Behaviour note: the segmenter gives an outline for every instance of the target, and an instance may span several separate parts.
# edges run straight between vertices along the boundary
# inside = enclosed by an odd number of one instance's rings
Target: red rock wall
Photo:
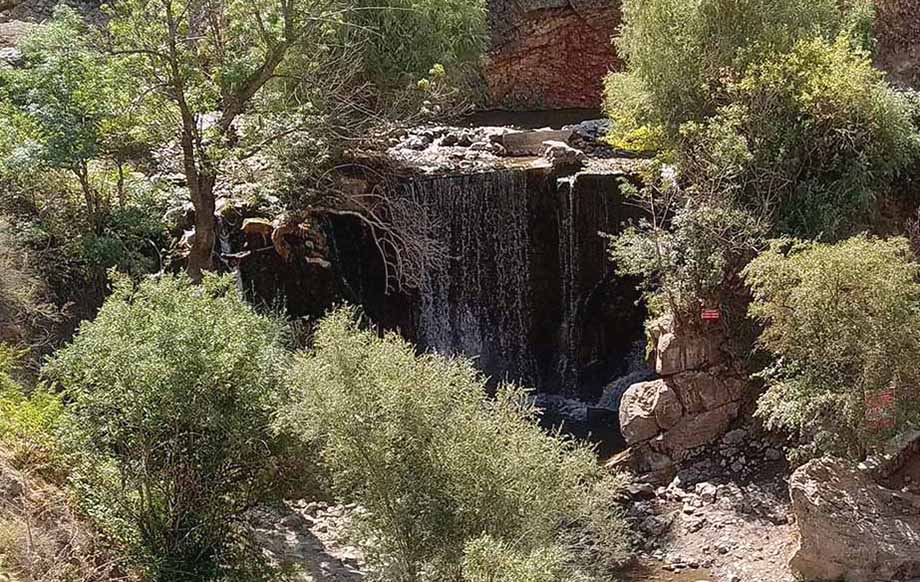
[[[485,71],[492,106],[518,109],[600,108],[603,78],[609,71],[622,67],[616,55],[611,40],[620,22],[620,11],[614,5],[575,8],[571,5],[530,10],[515,15],[516,22],[507,25],[501,35],[496,35],[494,29],[492,45]]]
[[[920,0],[877,0],[876,38],[878,42],[876,62],[879,67],[887,71],[891,80],[898,85],[920,89]]]

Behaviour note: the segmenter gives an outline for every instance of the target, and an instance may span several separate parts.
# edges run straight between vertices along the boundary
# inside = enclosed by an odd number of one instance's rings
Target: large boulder
[[[838,459],[818,459],[810,462],[798,469],[790,478],[790,494],[800,533],[799,546],[789,565],[807,579],[817,581],[844,580],[851,582],[873,582],[877,580],[908,580],[920,576],[920,497],[883,488],[867,474]]]
[[[662,380],[635,384],[628,389],[621,400],[619,412],[620,427],[625,440],[629,445],[649,440],[661,432],[675,425],[683,414],[681,404],[673,390]]]
[[[717,364],[721,358],[718,343],[715,338],[699,335],[679,335],[671,331],[662,335],[657,341],[656,356],[656,372],[663,376],[667,376],[689,371],[699,370]]]

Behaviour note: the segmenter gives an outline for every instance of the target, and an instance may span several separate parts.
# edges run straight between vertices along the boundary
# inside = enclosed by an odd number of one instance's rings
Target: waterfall
[[[425,214],[438,217],[441,241],[449,251],[450,259],[447,265],[427,272],[421,292],[417,329],[418,340],[423,347],[445,354],[474,357],[484,370],[500,372],[509,379],[536,382],[536,373],[529,343],[533,314],[530,279],[532,242],[529,224],[527,176],[521,171],[502,170],[485,173],[436,177],[410,181],[402,185],[403,190],[425,209]]]

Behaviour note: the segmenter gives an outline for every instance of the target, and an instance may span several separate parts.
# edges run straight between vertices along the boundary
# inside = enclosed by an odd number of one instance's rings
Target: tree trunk
[[[215,215],[216,203],[214,193],[215,177],[208,175],[199,175],[197,183],[191,187],[191,196],[195,211],[195,234],[194,241],[187,260],[187,272],[194,282],[200,282],[205,272],[213,270],[213,256],[216,239],[216,226]]]

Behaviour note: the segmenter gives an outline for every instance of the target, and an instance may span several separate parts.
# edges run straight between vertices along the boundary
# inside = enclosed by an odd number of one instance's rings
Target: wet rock
[[[798,469],[789,480],[792,506],[800,532],[799,546],[790,563],[793,568],[809,580],[830,580],[845,579],[851,582],[868,582],[878,580],[903,580],[920,576],[920,497],[882,488],[866,474],[840,460],[825,458],[811,461]]]
[[[586,161],[587,157],[582,151],[572,147],[565,143],[560,141],[543,141],[543,157],[547,159],[553,168],[575,168],[583,165]]]

